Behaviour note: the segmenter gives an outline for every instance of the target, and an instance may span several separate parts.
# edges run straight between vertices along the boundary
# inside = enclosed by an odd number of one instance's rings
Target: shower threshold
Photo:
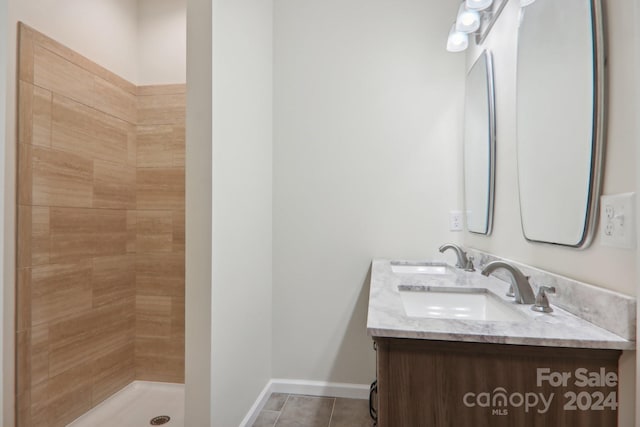
[[[184,385],[141,381],[135,381],[71,423],[66,427],[135,427],[161,425],[168,427],[184,427]]]

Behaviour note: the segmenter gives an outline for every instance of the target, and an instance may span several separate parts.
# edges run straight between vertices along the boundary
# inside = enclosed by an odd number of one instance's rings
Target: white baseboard
[[[238,427],[252,427],[256,420],[259,414],[262,410],[270,397],[272,385],[273,380],[270,380],[266,385]]]
[[[264,407],[271,393],[300,394],[300,395],[319,396],[357,399],[361,399],[365,400],[369,398],[369,385],[364,384],[335,383],[319,381],[315,381],[284,379],[272,379],[266,385],[241,423],[239,427],[251,427]]]
[[[369,385],[342,383],[336,383],[317,381],[296,380],[284,379],[271,379],[272,388],[271,392],[293,394],[346,398],[357,399],[369,399]]]

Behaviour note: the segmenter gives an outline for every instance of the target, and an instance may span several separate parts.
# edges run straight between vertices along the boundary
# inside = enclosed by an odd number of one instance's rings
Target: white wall
[[[212,224],[212,401],[213,427],[238,426],[256,398],[271,378],[272,320],[272,45],[273,2],[269,0],[214,0],[212,4],[213,52],[213,97]]]
[[[605,247],[598,236],[587,250],[581,250],[527,242],[522,235],[519,211],[516,156],[516,83],[517,21],[519,2],[511,0],[482,46],[470,49],[466,60],[469,69],[482,48],[493,50],[496,81],[497,146],[494,230],[490,237],[465,233],[465,245],[599,286],[636,296],[637,270],[637,251]],[[630,96],[637,84],[637,76],[631,63],[639,46],[634,46],[634,0],[604,1],[606,7],[608,48],[608,84],[609,96],[603,195],[636,191],[637,156],[638,133],[635,122],[635,102]],[[635,354],[627,351],[621,359],[620,410],[620,426],[628,426],[633,424],[635,400]]]
[[[212,206],[211,202],[212,130],[212,44],[211,30],[212,10],[210,0],[188,0],[188,67],[187,90],[186,157],[186,241],[185,280],[186,284],[185,341],[185,426],[211,426],[211,327],[211,294],[211,240]]]
[[[186,0],[65,0],[61,1],[47,0],[10,0],[13,19],[20,20],[94,61],[129,81],[138,85],[180,83],[186,82]],[[11,32],[16,30],[10,26]]]
[[[367,384],[375,378],[374,353],[365,329],[368,298],[368,273],[372,257],[424,258],[436,256],[439,245],[457,237],[448,232],[448,210],[459,206],[464,57],[445,52],[446,36],[458,6],[456,2],[426,2],[422,0],[326,0],[275,0],[274,119],[274,377]]]
[[[19,20],[94,61],[131,82],[136,82],[137,72],[137,51],[135,41],[137,37],[137,0],[10,0],[11,7],[10,30],[15,31],[15,21]]]
[[[137,64],[137,85],[144,85],[182,83],[186,82],[186,0],[138,0],[138,28],[137,49],[138,53]]]

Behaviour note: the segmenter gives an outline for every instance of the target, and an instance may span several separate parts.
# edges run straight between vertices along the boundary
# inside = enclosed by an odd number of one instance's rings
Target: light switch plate
[[[599,227],[602,245],[627,249],[636,249],[636,243],[635,198],[635,193],[626,193],[622,194],[601,196],[600,205],[600,223]]]

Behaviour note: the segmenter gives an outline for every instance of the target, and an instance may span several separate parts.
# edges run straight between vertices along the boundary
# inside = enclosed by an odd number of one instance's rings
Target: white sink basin
[[[432,262],[413,262],[395,261],[391,261],[391,269],[393,273],[408,274],[446,274],[448,267],[446,263]]]
[[[522,321],[527,318],[485,288],[457,288],[422,286],[408,286],[400,285],[399,290],[406,314],[410,317],[448,319],[495,321]]]

